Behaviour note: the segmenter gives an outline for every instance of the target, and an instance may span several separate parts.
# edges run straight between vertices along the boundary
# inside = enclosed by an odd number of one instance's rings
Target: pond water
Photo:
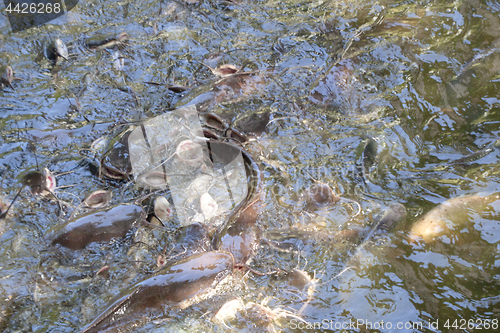
[[[55,190],[58,197],[69,204],[62,218],[57,213],[58,204],[22,191],[9,217],[0,221],[0,326],[4,332],[77,332],[87,325],[119,291],[152,274],[157,256],[172,236],[161,229],[141,229],[149,245],[135,252],[132,237],[93,246],[77,254],[56,251],[48,245],[54,228],[63,222],[87,194],[98,189],[113,190],[113,203],[133,201],[141,192],[123,182],[96,177],[84,152],[94,140],[110,133],[115,125],[152,118],[182,105],[193,104],[237,123],[249,115],[270,116],[265,131],[244,146],[264,171],[265,201],[257,223],[262,231],[305,230],[319,234],[343,230],[369,230],[379,214],[396,202],[405,205],[408,218],[361,248],[353,244],[320,242],[293,252],[280,252],[264,242],[250,265],[260,271],[301,269],[317,279],[313,292],[296,290],[278,275],[237,274],[217,288],[215,294],[186,309],[133,329],[138,332],[197,331],[300,331],[463,332],[497,328],[500,315],[500,208],[498,200],[481,207],[475,200],[449,208],[463,213],[458,221],[443,213],[448,228],[433,238],[411,237],[415,223],[433,208],[452,198],[479,195],[483,197],[500,192],[499,168],[500,76],[500,4],[495,1],[204,1],[130,1],[110,2],[82,0],[67,14],[43,26],[12,34],[3,8],[0,13],[0,65],[11,65],[17,79],[0,93],[0,194],[3,200],[13,200],[27,172],[47,168],[56,173],[71,172],[57,177],[58,186],[72,186]],[[221,324],[211,319],[225,301],[237,298],[290,312],[265,325],[250,314]],[[358,201],[363,212],[355,217],[355,206],[341,203],[323,212],[306,212],[300,194],[316,180],[333,186],[342,198]],[[201,62],[213,68],[228,63],[253,74],[228,89],[217,85],[218,77]],[[127,32],[131,38],[118,49],[90,50],[84,40],[98,34]],[[69,47],[69,59],[54,65],[42,55],[46,44],[58,37]],[[376,141],[376,156],[362,174],[364,145],[370,137]],[[94,274],[106,264],[109,268],[107,277]],[[168,89],[169,85],[186,86],[187,90]]]

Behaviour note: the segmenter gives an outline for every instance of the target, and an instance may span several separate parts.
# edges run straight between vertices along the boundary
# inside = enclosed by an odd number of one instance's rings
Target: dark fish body
[[[371,138],[367,140],[365,147],[363,151],[363,157],[362,155],[363,161],[363,165],[365,169],[369,169],[375,162],[376,158],[378,145],[376,141]]]
[[[391,205],[390,209],[385,210],[381,215],[379,219],[375,225],[370,231],[366,237],[364,242],[370,241],[373,237],[374,233],[377,231],[387,231],[393,227],[396,224],[400,222],[406,218],[407,214],[406,208],[401,204],[395,203]]]
[[[45,176],[42,172],[37,171],[33,171],[26,174],[23,178],[23,185],[29,187],[31,192],[36,195],[37,194],[39,194],[46,189],[47,186]]]
[[[406,208],[402,204],[398,203],[394,203],[390,205],[390,209],[386,210],[382,215],[380,219],[377,224],[376,229],[381,230],[387,231],[390,229],[396,224],[400,222],[406,218],[407,214]]]
[[[256,225],[252,224],[250,225],[239,222],[230,225],[227,229],[226,228],[224,233],[217,241],[217,249],[232,253],[237,264],[244,264],[257,252],[260,242],[260,230]]]
[[[358,239],[358,230],[346,230],[335,232],[331,232],[323,230],[321,231],[312,231],[296,229],[285,229],[283,230],[269,231],[264,233],[263,238],[267,244],[279,251],[288,252],[294,252],[299,251],[306,247],[313,247],[321,245],[335,246],[344,242],[355,243]]]
[[[308,211],[315,211],[332,205],[340,201],[340,197],[336,196],[332,189],[331,189],[329,185],[317,182],[317,183],[312,185],[308,187],[304,193],[306,204],[305,209]]]
[[[303,271],[297,269],[293,269],[285,275],[288,280],[288,285],[289,285],[298,289],[299,290],[303,290],[311,284],[311,278]]]
[[[263,199],[263,175],[258,165],[247,152],[234,146],[225,143],[208,141],[208,143],[212,153],[221,156],[220,151],[223,151],[229,147],[241,153],[244,161],[247,177],[248,189],[246,198],[234,209],[232,214],[228,217],[228,226],[234,223],[239,222],[246,224],[255,224],[257,218],[261,208]],[[232,159],[228,159],[228,163],[233,160]]]
[[[122,204],[113,207],[86,214],[71,220],[61,229],[58,235],[52,242],[52,244],[59,244],[72,250],[79,250],[85,248],[89,243],[96,242],[109,241],[113,238],[123,238],[131,228],[137,225],[137,223],[145,219],[145,212],[139,205]]]
[[[124,43],[124,42],[128,40],[129,36],[127,33],[123,32],[118,35],[97,36],[97,37],[90,38],[85,41],[86,46],[91,49],[98,49],[113,48]]]
[[[266,112],[259,112],[246,115],[235,122],[235,126],[242,131],[246,133],[254,133],[258,135],[262,134],[270,120],[270,111]]]
[[[500,144],[500,140],[496,140],[496,141],[486,147],[468,155],[458,159],[451,161],[446,164],[451,165],[461,165],[470,164],[486,156],[492,152],[497,148],[498,148]]]
[[[215,235],[214,240],[214,248],[231,252],[238,264],[243,264],[251,257],[258,247],[260,240],[260,231],[255,223],[259,213],[263,198],[263,176],[259,167],[250,155],[244,151],[231,145],[232,148],[241,151],[244,161],[246,170],[248,186],[248,190],[246,198],[233,210],[224,229]],[[224,147],[214,148],[223,143],[209,142],[212,150],[212,154],[216,154]],[[226,143],[222,145],[228,146]]]
[[[377,152],[378,146],[377,142],[372,138],[370,138],[363,141],[362,145],[360,145],[357,156],[357,176],[361,178],[365,187],[366,187],[366,183],[370,183],[369,175],[369,171],[371,166],[375,164],[377,156]]]
[[[343,268],[359,266],[365,256],[365,250],[374,244],[374,236],[377,231],[386,231],[390,230],[393,226],[401,222],[406,218],[407,214],[406,208],[402,204],[398,203],[393,203],[388,210],[383,211],[379,219],[371,229],[366,236],[361,244],[357,247],[356,251],[346,263]],[[378,251],[383,250],[383,246],[382,248],[378,248]]]
[[[109,178],[122,180],[124,179],[128,179],[132,172],[132,167],[129,154],[129,137],[134,128],[133,126],[124,130],[113,136],[109,143],[107,150],[100,159],[100,173]]]
[[[178,107],[190,105],[195,105],[199,111],[207,111],[213,106],[217,104],[232,102],[232,104],[250,97],[255,97],[261,90],[266,81],[265,77],[257,74],[244,72],[246,73],[236,73],[222,78],[214,83],[193,89],[191,93],[177,102],[175,107]]]
[[[29,187],[30,191],[35,195],[41,194],[42,195],[46,195],[54,190],[56,186],[56,182],[55,178],[49,170],[46,167],[43,172],[37,171],[32,171],[27,174],[23,178],[23,186]]]
[[[202,112],[204,113],[199,113],[199,118],[205,127],[219,131],[224,131],[229,127],[224,119],[223,119],[218,115],[214,113],[206,112]]]
[[[207,252],[201,254],[197,254],[167,266],[154,275],[134,285],[123,292],[92,322],[84,329],[81,333],[105,332],[116,332],[135,327],[150,320],[161,316],[172,307],[186,308],[195,297],[213,288],[223,279],[232,273],[234,262],[231,254],[220,252]]]

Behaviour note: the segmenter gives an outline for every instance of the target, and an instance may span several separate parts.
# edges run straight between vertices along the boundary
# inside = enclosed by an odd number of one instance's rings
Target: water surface
[[[247,114],[269,112],[271,120],[264,133],[247,147],[265,172],[266,201],[258,224],[264,231],[295,227],[333,231],[351,229],[366,230],[377,214],[396,201],[406,206],[409,218],[362,251],[363,257],[354,268],[335,278],[355,251],[354,246],[321,245],[295,253],[280,253],[264,245],[251,265],[263,271],[299,267],[320,279],[314,297],[301,317],[315,327],[309,331],[340,331],[336,325],[367,320],[379,331],[390,332],[403,325],[402,331],[472,331],[469,320],[476,326],[499,317],[500,287],[500,206],[492,204],[486,212],[472,213],[470,220],[450,235],[431,243],[407,241],[414,221],[437,205],[455,197],[499,192],[498,152],[500,97],[500,5],[494,1],[202,1],[192,4],[181,1],[102,2],[82,0],[70,13],[46,25],[12,35],[5,16],[0,16],[0,65],[11,65],[17,78],[13,90],[0,91],[0,154],[1,196],[13,200],[24,174],[45,166],[55,172],[75,172],[58,177],[58,185],[74,185],[57,191],[59,197],[75,206],[90,192],[102,188],[113,188],[115,202],[131,202],[139,193],[133,188],[120,189],[123,183],[96,178],[81,151],[116,125],[157,116],[178,106],[195,103],[235,121]],[[0,221],[0,324],[6,332],[75,332],[85,325],[121,290],[149,274],[168,236],[158,230],[150,233],[154,245],[143,254],[144,263],[131,263],[131,238],[93,247],[77,257],[48,250],[50,230],[62,222],[54,202],[38,199],[23,190],[11,218]],[[228,331],[227,327],[207,321],[225,301],[236,297],[297,313],[307,296],[292,291],[282,279],[252,275],[221,287],[213,298],[174,314],[171,320],[150,323],[138,331],[193,331]],[[364,214],[351,219],[354,210],[342,205],[324,214],[308,214],[300,209],[300,191],[314,182],[309,175],[336,188],[342,196],[360,202]],[[256,73],[259,79],[235,94],[206,94],[218,78],[200,62],[213,67],[228,63]],[[88,50],[83,41],[98,33],[117,33],[124,31],[131,35],[127,46],[121,50],[125,66],[118,70],[111,50]],[[363,185],[356,168],[364,140],[371,137],[378,142],[376,162],[368,170],[370,182]],[[54,66],[42,56],[45,43],[60,37],[70,48],[71,60]],[[276,332],[304,331],[295,320],[284,318],[274,325]],[[244,331],[269,330],[247,319],[230,325]],[[147,82],[188,86],[189,90],[181,94]],[[109,278],[92,277],[105,264],[111,265]],[[346,331],[365,331],[367,326],[346,327]]]

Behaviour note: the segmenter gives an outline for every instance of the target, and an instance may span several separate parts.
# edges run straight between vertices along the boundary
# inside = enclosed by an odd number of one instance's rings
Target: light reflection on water
[[[212,73],[197,61],[216,66],[225,62],[260,72],[263,78],[249,96],[222,98],[211,109],[233,119],[252,112],[270,109],[272,122],[257,142],[247,147],[264,170],[266,186],[265,209],[258,223],[262,229],[273,230],[312,223],[331,229],[366,229],[376,214],[395,201],[407,206],[408,220],[363,250],[363,261],[332,281],[355,249],[322,245],[294,255],[279,253],[263,246],[252,265],[263,270],[300,268],[317,275],[321,283],[302,317],[309,322],[368,320],[372,322],[439,322],[441,332],[447,319],[479,320],[498,318],[500,259],[498,205],[476,215],[462,228],[432,244],[410,243],[406,237],[417,218],[448,198],[499,192],[498,149],[495,145],[487,155],[461,163],[451,163],[493,144],[498,137],[500,46],[499,6],[491,1],[457,1],[448,3],[404,1],[340,2],[200,2],[100,3],[82,0],[69,14],[44,26],[13,35],[1,18],[0,65],[11,64],[15,73],[14,91],[0,91],[0,169],[2,173],[2,195],[12,200],[26,172],[47,165],[52,171],[76,171],[57,180],[59,185],[77,185],[60,191],[60,197],[76,205],[87,193],[106,186],[115,189],[115,200],[130,201],[135,194],[132,190],[119,191],[120,182],[98,180],[81,162],[80,149],[106,133],[111,125],[157,116],[178,103],[190,102],[209,88],[180,95],[146,81],[199,87],[216,82]],[[47,250],[47,231],[62,221],[54,214],[56,203],[35,200],[25,192],[16,206],[15,217],[0,222],[0,288],[5,296],[0,302],[0,324],[8,331],[75,331],[90,321],[118,291],[147,275],[152,264],[112,265],[109,279],[89,279],[104,263],[128,261],[126,241],[95,248],[75,261],[76,266],[59,265],[60,255]],[[253,276],[236,290],[226,287],[215,297],[178,314],[174,331],[189,323],[204,330],[225,331],[223,326],[207,322],[199,313],[215,312],[226,299],[237,296],[258,303],[270,295],[269,307],[299,310],[306,297],[290,291],[285,282],[275,278]],[[341,195],[359,201],[365,214],[350,221],[345,212],[349,209],[312,217],[288,207],[300,204],[300,192],[314,181],[300,169],[337,188]],[[129,45],[123,50],[125,65],[123,72],[114,69],[112,53],[85,49],[84,40],[98,31],[130,33]],[[355,172],[359,146],[368,136],[377,139],[377,162],[368,170],[372,181],[364,190]],[[40,55],[44,43],[57,36],[70,46],[71,60],[54,68]],[[278,331],[294,331],[289,317],[274,327]],[[165,325],[152,323],[141,329],[145,332],[154,327],[163,332]],[[154,231],[160,242],[152,248],[162,249],[166,238]],[[251,331],[254,324],[245,320],[237,327]],[[154,252],[144,256],[154,261]],[[79,103],[81,112],[70,106]]]

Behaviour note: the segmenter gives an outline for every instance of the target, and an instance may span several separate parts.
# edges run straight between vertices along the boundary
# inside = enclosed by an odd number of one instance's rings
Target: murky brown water
[[[269,114],[271,120],[263,133],[245,147],[260,164],[265,176],[265,207],[257,223],[262,230],[279,230],[293,227],[323,232],[353,229],[366,231],[379,212],[398,201],[408,209],[408,219],[356,253],[354,245],[320,243],[303,247],[300,253],[284,253],[263,244],[251,265],[260,271],[299,268],[316,275],[319,284],[300,317],[312,326],[308,331],[364,331],[368,326],[348,326],[366,320],[381,332],[468,331],[491,324],[500,317],[500,208],[496,200],[482,209],[471,203],[460,220],[447,221],[451,230],[428,242],[408,240],[413,224],[428,211],[449,199],[478,194],[486,196],[500,191],[498,164],[500,65],[500,5],[494,1],[405,1],[229,2],[201,1],[193,5],[182,1],[96,2],[82,0],[70,13],[44,26],[12,35],[5,16],[0,16],[0,65],[11,65],[18,80],[0,92],[0,153],[1,197],[13,200],[27,172],[46,167],[57,173],[74,171],[57,178],[58,186],[73,185],[56,191],[59,198],[70,203],[69,213],[89,192],[104,188],[113,190],[113,203],[133,201],[141,192],[120,182],[96,178],[81,151],[117,124],[152,118],[181,105],[193,104],[236,121],[251,113]],[[91,247],[80,254],[60,253],[49,247],[52,229],[64,221],[57,214],[57,203],[34,197],[25,189],[14,206],[13,216],[0,221],[0,327],[7,332],[76,332],[92,320],[119,291],[152,273],[156,258],[169,238],[163,230],[144,230],[149,247],[134,252],[131,238]],[[305,331],[305,323],[288,316],[267,327],[243,316],[225,325],[209,320],[225,301],[237,298],[297,314],[309,298],[279,278],[249,274],[223,283],[214,296],[182,311],[173,312],[169,320],[155,321],[136,330],[141,332],[186,331]],[[354,209],[344,204],[319,214],[305,212],[299,194],[314,182],[308,174],[337,188],[341,196],[360,202],[363,214],[352,218]],[[125,66],[118,70],[113,50],[89,50],[83,41],[99,32],[118,33],[125,31],[131,36],[127,46],[120,51]],[[199,62],[215,67],[228,63],[256,73],[249,79],[232,83],[233,91],[216,85],[217,77]],[[70,60],[54,67],[43,55],[43,44],[60,37],[70,48]],[[377,143],[377,155],[364,184],[358,173],[364,141],[371,136]],[[190,90],[180,93],[147,82],[186,86]],[[108,278],[93,276],[103,265],[110,265]],[[336,277],[345,266],[353,268]]]

